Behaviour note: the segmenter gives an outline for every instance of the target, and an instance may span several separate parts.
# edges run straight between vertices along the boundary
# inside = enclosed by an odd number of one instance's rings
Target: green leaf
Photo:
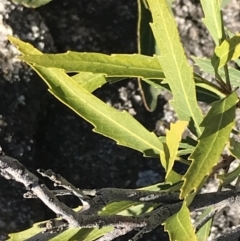
[[[104,215],[108,215],[119,214],[119,213],[124,211],[132,207],[135,207],[139,205],[139,202],[127,201],[122,201],[120,202],[115,202],[111,203],[106,206],[100,211],[99,210],[99,214]],[[129,213],[128,215],[125,216],[129,216]],[[132,216],[131,214],[130,216]]]
[[[203,99],[211,99],[220,100],[218,99],[223,98],[227,95],[221,92],[223,91],[218,89],[220,88],[216,88],[216,85],[208,81],[201,77],[197,74],[195,74],[194,79],[195,79],[195,83],[197,88],[197,92],[198,100],[200,100],[200,96]],[[209,102],[206,103],[212,103],[213,101]]]
[[[239,59],[235,59],[234,61],[237,66],[240,67],[240,59],[238,58]]]
[[[139,62],[140,61],[144,60],[146,61],[144,68],[147,67],[146,64],[150,61],[149,68],[155,67],[154,68],[153,72],[158,71],[161,77],[154,79],[147,80],[153,75],[146,75],[146,79],[144,81],[152,85],[156,88],[162,88],[162,85],[165,89],[167,84],[163,85],[161,82],[161,79],[165,78],[163,73],[159,62],[156,56],[154,57],[149,57],[141,55]],[[202,97],[204,101],[215,99],[215,101],[218,97],[224,95],[218,91],[210,86],[210,85],[203,82],[201,77],[195,75],[194,77],[198,86],[197,89],[200,97]],[[105,62],[105,66],[103,63],[104,70],[100,69],[101,61],[93,64],[89,60],[86,53],[81,56],[85,59],[85,64],[81,66],[81,60],[78,61],[79,65],[79,72],[83,71],[84,72],[91,72],[99,75],[98,71],[102,71],[105,75],[109,75],[113,74],[112,69],[109,71],[108,66]],[[43,62],[49,57],[44,55],[39,51],[30,45],[25,42],[25,46],[28,46],[29,50],[27,53],[24,53],[24,48],[19,50],[26,55],[30,53],[34,56],[23,56],[23,58],[27,58],[32,60],[36,59],[43,67],[50,67],[47,62]],[[63,66],[59,64],[65,64],[60,60],[64,59],[65,54],[58,54],[56,57],[57,62],[51,63],[51,66],[62,68]],[[119,60],[123,58],[123,55],[119,55],[119,56],[115,58],[111,58],[111,56],[98,54],[98,56],[106,57],[107,59],[112,61],[112,65],[116,65]],[[140,72],[135,69],[127,69],[126,77],[130,76],[134,76]],[[111,83],[124,79],[124,77],[107,77],[107,81]],[[18,45],[18,42],[22,42],[12,37],[8,37],[13,44]],[[120,66],[119,70],[121,73],[126,70],[126,62],[124,66]],[[135,65],[137,60],[138,63],[138,60],[135,55],[136,59],[131,63]],[[137,64],[136,68],[138,68],[140,64]],[[32,68],[35,67],[29,63]],[[67,64],[71,62],[70,59]],[[71,71],[68,69],[66,69],[66,71]],[[95,54],[89,54],[92,56]],[[66,67],[69,65],[63,65]],[[98,61],[99,59],[94,60]],[[115,66],[116,71],[117,67]],[[55,55],[51,55],[52,57]]]
[[[152,19],[150,10],[149,10],[148,6],[146,6],[145,0],[138,0],[138,29],[137,33],[138,37],[138,53],[140,54],[152,56],[154,53],[155,55],[155,42],[153,34],[149,25],[149,23]]]
[[[115,202],[111,203],[106,206],[100,211],[99,210],[99,215],[111,215],[116,214],[126,216],[140,215],[140,214],[152,211],[154,207],[155,207],[160,204],[154,204],[148,203],[144,204],[139,202],[129,201],[122,201],[120,202]],[[179,183],[174,183],[173,185],[169,183],[161,183],[138,189],[141,190],[158,191],[166,193],[167,192],[173,192],[179,190],[181,186],[182,182],[177,182]]]
[[[101,74],[95,74],[86,72],[82,72],[80,73],[75,75],[71,77],[73,80],[86,90],[91,93],[98,88],[99,88],[105,84],[107,83],[106,78]]]
[[[75,81],[85,89],[90,92],[92,92],[106,83],[107,83],[106,78],[101,74],[95,74],[87,72],[82,72],[77,74],[76,74],[71,78]],[[42,52],[41,52],[28,43],[24,43],[24,42],[16,38],[9,36],[8,37],[12,44],[16,45],[22,54],[26,54],[30,52],[31,53],[35,55],[42,55]],[[31,64],[30,66],[36,71],[37,71]],[[113,78],[110,77],[111,80],[116,78],[113,77]]]
[[[149,5],[152,13],[153,18],[153,22],[151,25],[158,47],[160,50],[161,56],[158,58],[160,62],[161,66],[166,77],[166,81],[169,85],[173,95],[173,100],[171,103],[178,116],[180,120],[190,121],[191,118],[194,123],[197,134],[200,135],[202,131],[199,125],[202,120],[202,115],[197,103],[195,85],[193,77],[193,72],[192,67],[189,66],[188,61],[186,57],[181,43],[179,37],[177,28],[176,23],[168,9],[166,2],[161,0],[148,0]],[[193,129],[190,130],[194,131]]]
[[[211,171],[213,166],[216,165],[222,152],[225,145],[228,140],[231,131],[234,126],[235,112],[235,106],[238,101],[237,93],[233,92],[232,94],[221,100],[214,103],[206,116],[203,121],[201,125],[205,128],[202,135],[200,136],[199,141],[195,149],[189,158],[192,162],[187,172],[184,176],[184,183],[181,190],[181,198],[185,197],[193,191],[198,189],[202,182],[205,177],[209,175]]]
[[[90,62],[92,57],[93,59],[95,54],[89,53],[91,58],[89,60],[87,53],[78,53],[82,58],[84,63],[85,64],[81,65],[81,60],[73,61],[73,64],[80,64],[74,69],[79,70],[76,72],[81,72],[102,73],[108,76],[114,76],[114,79],[120,80],[116,76],[130,77],[139,76],[144,73],[145,75],[146,73],[144,82],[149,80],[145,80],[150,78],[149,83],[158,88],[162,88],[163,83],[160,83],[161,79],[165,78],[159,62],[157,56],[151,57],[140,55],[116,55],[112,56],[100,54],[97,54],[97,58],[96,58],[94,63]],[[64,68],[67,72],[71,72],[72,68],[67,65],[71,63],[70,57],[68,53],[64,54],[50,55],[40,54],[36,52],[36,48],[34,51],[29,51],[32,55],[23,56],[22,59],[27,60],[36,64],[45,67],[49,67]],[[202,96],[214,98],[218,98],[216,95],[222,96],[223,94],[218,91],[207,84],[203,82],[199,76],[195,76],[196,84],[202,88],[201,92]],[[136,66],[128,69],[127,62],[124,62],[124,59],[128,59],[128,56],[130,56],[129,61]],[[112,83],[112,78],[107,78],[107,81]],[[56,62],[50,59],[56,56]],[[70,54],[76,56],[77,53],[70,52],[72,53]],[[112,63],[107,64],[107,60],[112,61]],[[154,75],[158,76],[152,81]],[[102,59],[103,59],[107,59],[104,64]],[[65,64],[65,56],[68,56]],[[148,68],[146,72],[143,69]],[[211,91],[212,92],[208,92],[203,89]],[[122,64],[117,67],[118,63]],[[119,63],[123,61],[124,63]]]
[[[179,144],[182,138],[182,135],[184,131],[188,124],[188,122],[186,121],[178,121],[175,123],[171,123],[170,126],[170,130],[167,130],[166,133],[166,143],[164,143],[164,149],[165,151],[161,153],[161,160],[162,164],[166,171],[166,176],[165,178],[167,182],[172,182],[174,181],[169,179],[169,175],[172,170],[175,160],[177,159]],[[163,160],[165,160],[165,164],[164,162]]]
[[[232,171],[232,172],[220,175],[217,176],[218,180],[219,178],[223,186],[225,186],[229,184],[237,178],[240,174],[240,165],[237,165],[239,166]],[[230,138],[230,142],[228,148],[229,152],[230,150],[231,155],[235,157],[236,159],[240,159],[240,143],[235,140],[232,138]]]
[[[152,56],[155,54],[155,42],[153,34],[150,27],[149,23],[152,19],[150,10],[149,10],[145,0],[138,0],[138,32],[137,30],[138,38],[138,53],[141,54]],[[161,92],[161,89],[157,89],[150,85],[140,79],[138,79],[138,83],[141,95],[142,95],[143,102],[146,109],[151,112],[155,110],[157,105],[158,97]]]
[[[160,152],[163,150],[161,143],[155,134],[150,132],[146,129],[129,114],[125,111],[121,112],[109,106],[93,95],[91,94],[70,77],[61,70],[48,68],[34,67],[37,72],[47,84],[50,92],[59,100],[83,118],[94,125],[94,131],[115,140],[120,145],[126,146],[144,153],[145,156],[150,156],[159,157]],[[12,42],[19,47],[20,51],[25,54],[33,50],[33,47],[17,39],[11,38]],[[35,55],[36,57],[42,55]]]
[[[217,176],[218,179],[220,179],[222,186],[225,186],[229,184],[235,180],[240,174],[240,165],[236,168],[232,171],[232,172],[224,174],[218,175]]]
[[[216,45],[217,46],[218,46],[223,36],[222,25],[221,11],[220,7],[221,1],[219,0],[201,0],[201,3],[205,17],[205,18],[202,19],[203,22],[207,28],[214,41]]]
[[[196,146],[197,145],[197,141],[188,136],[187,135],[186,139],[183,139],[179,146],[181,148],[191,148]]]
[[[137,202],[129,201],[122,201],[120,202],[114,202],[109,204],[102,209],[99,213],[101,215],[111,215],[116,214],[125,216],[140,215],[140,214],[152,211],[154,207],[155,207],[160,204],[151,204],[149,203],[145,204]],[[174,192],[180,189],[182,181],[177,183],[172,184],[168,183],[161,183],[138,189],[141,190],[158,191],[166,193],[167,192]]]
[[[167,181],[171,183],[176,183],[180,181],[181,181],[183,176],[179,174],[173,170],[170,170],[169,175],[168,173]]]
[[[158,157],[162,149],[162,145],[154,133],[151,133],[147,130],[129,114],[125,111],[121,112],[109,106],[90,93],[80,86],[62,71],[58,69],[52,69],[51,73],[45,74],[45,68],[38,67],[38,72],[40,75],[51,87],[49,91],[57,98],[66,105],[90,123],[94,125],[93,131],[108,137],[116,141],[120,145],[126,146],[144,153],[145,156],[153,156]]]
[[[197,239],[194,230],[192,226],[190,217],[190,213],[184,202],[181,209],[178,213],[177,213],[168,218],[164,224],[164,230],[168,232],[169,233],[170,241],[197,241]]]
[[[196,65],[200,68],[200,70],[204,72],[212,75],[215,76],[215,72],[213,67],[211,63],[211,60],[205,57],[201,57],[191,56],[191,57],[194,61]]]
[[[231,0],[221,0],[221,9],[223,9],[230,1]]]
[[[26,55],[19,58],[33,65],[38,66],[50,68],[58,68],[66,71],[67,72],[84,72],[101,73],[113,77],[137,77],[152,78],[161,79],[165,77],[156,56],[151,57],[137,54],[115,54],[109,55],[97,53],[83,53],[68,51],[67,53],[61,54],[52,54],[34,55],[30,52]]]
[[[240,35],[236,35],[231,38],[232,39],[224,40],[221,45],[215,48],[215,56],[213,57],[214,67],[219,69],[220,68],[226,64],[231,60],[236,60],[240,55]],[[217,58],[217,60],[214,59]]]
[[[235,36],[235,34],[231,32],[228,28],[225,27],[226,35],[227,33],[228,38],[231,38]],[[240,65],[240,59],[238,58],[239,59],[235,59],[234,61],[239,67]],[[225,0],[228,1],[230,0]],[[236,36],[238,35],[237,33]]]
[[[226,96],[226,95],[222,93],[214,87],[205,82],[204,83],[198,75],[195,75],[195,80],[197,95],[197,99],[198,101],[202,101],[209,104]],[[143,79],[143,80],[155,88],[160,89],[164,88],[166,90],[170,92],[170,88],[168,84],[163,84],[163,81],[152,79]]]
[[[202,71],[212,75],[213,76],[215,76],[215,71],[213,66],[212,65],[211,60],[207,58],[197,57],[192,56],[192,58],[197,66],[199,66]],[[234,68],[228,67],[229,75],[231,83],[234,87],[236,87],[240,86],[240,71]],[[219,75],[223,78],[221,79],[225,79],[225,73],[223,69],[219,69]]]
[[[150,186],[144,188],[140,188],[140,190],[158,191],[167,192],[175,192],[179,190],[180,190],[181,187],[183,182],[182,181],[178,181],[180,182],[172,184],[170,183],[160,183]]]
[[[144,213],[152,211],[158,204],[154,204],[146,203],[147,204],[136,202],[125,201],[121,202],[115,202],[108,205],[100,212],[100,215],[112,215],[116,214],[124,216],[137,216]]]
[[[51,234],[47,233],[43,233],[41,228],[37,227],[40,223],[44,223],[47,221],[43,221],[45,222],[36,223],[30,228],[26,230],[16,233],[9,234],[10,238],[6,241],[18,241],[27,240],[32,238],[34,240],[39,240],[60,241],[92,241],[100,237],[113,230],[113,227],[104,227],[100,229],[87,229],[75,228],[71,228],[59,233],[55,233]]]
[[[36,8],[46,4],[50,2],[51,1],[53,0],[12,0],[15,2],[23,5],[30,8]]]
[[[65,231],[53,238],[48,241],[88,241],[92,241],[98,238],[99,238],[107,233],[112,231],[115,228],[111,227],[104,227],[100,229],[86,229],[72,228]]]
[[[169,157],[166,164],[166,178],[167,178],[169,173],[172,169],[174,164],[174,162],[177,157],[178,150],[179,146],[179,144],[181,141],[183,133],[186,128],[188,124],[188,122],[186,121],[178,121],[175,123],[171,123],[170,126],[170,130],[167,130],[166,133],[166,144],[168,148]]]
[[[45,222],[39,222],[37,223],[36,223],[30,228],[21,232],[13,233],[9,234],[9,236],[10,238],[6,240],[9,241],[15,241],[26,240],[32,237],[37,234],[42,232],[42,229],[38,226],[43,223]]]
[[[10,36],[8,34],[8,37],[9,41],[17,47],[21,53],[26,54],[30,52],[31,54],[38,55],[43,55],[42,52],[33,47],[31,44],[27,43],[24,42],[19,39],[15,38],[16,37]]]
[[[197,237],[197,241],[206,241],[209,236],[211,229],[212,223],[212,219],[211,219],[203,225],[198,231],[196,235]],[[213,209],[211,208],[213,207],[210,207],[206,208],[200,217],[200,220],[204,218],[209,214],[210,214]]]
[[[173,14],[172,10],[173,4],[173,2],[176,0],[166,0],[167,5],[169,9],[169,11],[171,11],[172,16]]]
[[[230,144],[229,148],[228,148],[231,153],[235,158],[240,160],[240,143],[235,140],[236,139],[230,138]]]

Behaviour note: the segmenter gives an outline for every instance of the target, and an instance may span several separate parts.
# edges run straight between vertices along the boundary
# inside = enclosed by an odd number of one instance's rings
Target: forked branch
[[[25,195],[29,198],[39,198],[63,220],[58,221],[51,220],[45,224],[45,231],[51,231],[55,230],[60,231],[70,227],[93,228],[99,228],[107,226],[114,226],[113,231],[98,239],[100,241],[109,241],[114,239],[119,236],[123,235],[134,229],[140,229],[140,231],[136,234],[132,240],[135,241],[142,237],[144,233],[150,232],[172,215],[179,211],[182,205],[182,200],[179,199],[179,192],[165,193],[158,191],[152,191],[129,189],[106,188],[97,190],[81,190],[75,187],[62,177],[50,170],[46,171],[38,170],[41,175],[49,178],[58,186],[65,188],[67,190],[57,190],[51,191],[40,181],[38,177],[29,171],[20,163],[16,159],[6,156],[0,156],[0,174],[7,179],[12,179],[23,184],[29,192]],[[209,193],[197,195],[189,207],[190,212],[211,206],[217,210],[225,206],[240,202],[240,191],[235,191],[231,190],[217,193]],[[155,205],[156,207],[153,211],[136,216],[125,216],[117,215],[101,216],[96,214],[104,207],[108,204],[114,202],[120,202],[122,201],[132,201],[142,203],[150,203]],[[77,196],[81,203],[82,207],[81,211],[76,212],[58,200],[57,195],[68,195],[71,194]]]

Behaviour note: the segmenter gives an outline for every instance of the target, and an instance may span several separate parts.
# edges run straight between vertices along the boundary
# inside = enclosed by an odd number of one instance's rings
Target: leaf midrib
[[[170,46],[173,58],[174,58],[175,66],[177,66],[177,71],[180,81],[180,82],[184,95],[187,96],[185,89],[183,85],[183,79],[181,73],[180,71],[179,73],[178,63],[176,59],[176,56],[173,50],[173,46],[171,43]],[[193,111],[192,110],[191,106],[189,105],[189,101],[187,101],[188,110],[190,111],[191,115],[192,119],[193,118],[195,125],[195,126],[197,129],[197,133],[201,134],[201,130],[199,126]],[[170,38],[169,33],[167,30],[166,21],[163,21],[163,24],[167,34],[166,36],[167,36],[169,42],[172,42]],[[158,1],[159,8],[161,7]],[[188,64],[187,67],[189,67]],[[193,74],[192,75],[193,77]]]
[[[118,126],[125,130],[126,132],[131,134],[133,136],[138,137],[136,138],[142,141],[142,142],[146,144],[154,150],[158,150],[158,152],[163,151],[157,147],[156,149],[156,147],[152,145],[148,142],[147,142],[143,139],[139,137],[140,136],[133,133],[135,132],[130,132],[130,130],[126,128],[122,125],[119,125],[114,119],[110,118],[104,114],[92,105],[88,105],[90,104],[86,101],[82,100],[84,102],[89,106],[95,111],[106,118],[110,120]],[[74,91],[76,90],[71,88],[64,82],[59,81],[65,86],[65,87],[69,92],[73,92],[75,96],[77,96],[77,92]],[[58,75],[56,75],[56,71],[54,70],[52,70],[54,75],[58,78]],[[86,92],[88,93],[86,94],[90,94],[83,88],[81,89]],[[94,124],[94,129],[97,128]],[[71,106],[71,108],[76,112],[76,110],[74,110]],[[119,113],[123,113],[125,112],[120,112],[119,110]],[[79,89],[82,87],[78,86]],[[159,141],[159,145],[161,144]],[[73,81],[72,79],[69,80]],[[109,106],[108,106],[106,107],[111,107]],[[152,135],[154,134],[152,133],[151,133]],[[117,111],[116,108],[115,110]],[[85,118],[84,116],[83,118]]]

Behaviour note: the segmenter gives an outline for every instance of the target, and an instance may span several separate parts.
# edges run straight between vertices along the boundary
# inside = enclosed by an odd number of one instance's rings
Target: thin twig
[[[0,174],[7,179],[13,179],[24,184],[27,189],[35,196],[42,200],[50,209],[63,219],[67,221],[68,225],[63,227],[100,228],[106,226],[113,226],[115,229],[110,233],[105,235],[106,239],[102,238],[102,240],[111,240],[111,236],[115,238],[124,234],[133,229],[141,228],[139,232],[134,236],[133,240],[136,241],[145,233],[153,230],[171,216],[180,210],[183,201],[178,199],[179,193],[173,192],[164,193],[162,192],[153,192],[144,190],[126,189],[106,188],[98,190],[87,190],[86,192],[92,195],[92,198],[88,197],[86,193],[76,188],[60,176],[49,172],[48,174],[55,183],[58,182],[60,186],[68,189],[68,194],[72,193],[79,196],[83,199],[88,201],[89,209],[81,212],[75,212],[57,199],[56,196],[59,192],[50,191],[45,185],[40,183],[39,178],[29,171],[21,164],[17,160],[7,156],[0,156]],[[190,206],[188,210],[193,211],[205,208],[210,206],[216,209],[236,203],[240,203],[240,191],[231,191],[233,190],[214,193],[197,194]],[[144,213],[138,216],[122,216],[118,215],[100,216],[97,214],[103,207],[112,202],[120,202],[126,200],[147,203],[154,203],[159,207],[148,213]],[[54,230],[59,226],[55,225],[49,228]],[[47,173],[39,171],[45,175]]]
[[[88,200],[90,200],[90,198],[84,194],[81,190],[77,188],[73,185],[70,183],[60,175],[59,174],[55,174],[52,170],[48,169],[50,170],[45,171],[41,169],[39,169],[36,171],[44,177],[48,177],[51,181],[53,181],[55,186],[59,186],[63,187],[68,190],[72,191],[72,192],[75,196],[79,198],[82,203],[83,207],[83,210],[85,210],[89,209],[89,205]]]

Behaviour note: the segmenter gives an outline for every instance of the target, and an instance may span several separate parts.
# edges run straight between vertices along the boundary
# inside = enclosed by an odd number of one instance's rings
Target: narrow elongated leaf
[[[215,76],[215,72],[213,67],[211,63],[211,60],[205,57],[201,57],[191,56],[191,57],[194,61],[195,63],[200,69],[202,71],[212,75]]]
[[[30,228],[21,232],[13,233],[9,234],[9,236],[10,238],[6,240],[9,241],[13,241],[26,240],[34,236],[39,233],[42,233],[42,229],[38,226],[43,223],[45,222],[39,222],[32,225],[34,226]]]
[[[107,233],[112,231],[115,228],[111,227],[104,227],[100,229],[88,229],[72,228],[65,231],[53,238],[48,241],[80,241],[78,240],[85,241],[93,241],[98,238],[99,238]]]
[[[51,1],[53,0],[13,0],[13,1],[23,5],[30,8],[36,8],[46,4],[50,2]]]
[[[177,158],[179,145],[182,137],[183,132],[189,123],[186,121],[178,121],[175,123],[171,123],[170,128],[171,129],[166,131],[166,141],[164,144],[164,149],[165,151],[161,153],[161,162],[166,171],[166,182],[174,183],[179,180],[181,180],[181,176],[180,176],[172,170],[174,163]],[[165,161],[165,165],[163,164]]]
[[[135,77],[154,78],[159,79],[164,78],[164,75],[160,65],[157,60],[156,56],[151,57],[137,54],[115,54],[109,55],[97,53],[83,53],[68,51],[67,53],[61,54],[46,54],[34,56],[30,51],[28,54],[20,58],[23,60],[31,64],[44,67],[59,68],[64,70],[67,72],[85,72],[100,73],[108,75],[106,76],[125,77]]]
[[[220,100],[218,99],[223,98],[227,95],[221,92],[223,91],[218,90],[215,86],[215,85],[209,82],[201,77],[197,74],[195,74],[195,77],[194,77],[197,89],[197,92],[198,100],[200,100],[200,97],[198,96],[204,95],[201,97],[209,99],[213,98],[211,99]],[[212,101],[208,103],[210,103],[214,102]]]
[[[21,53],[24,54],[30,53],[34,55],[43,55],[43,53],[37,49],[32,46],[31,44],[27,43],[24,42],[19,39],[12,36],[8,36],[9,41],[18,48]]]
[[[155,52],[155,42],[153,34],[149,25],[149,22],[152,21],[151,13],[146,3],[145,4],[145,0],[138,0],[138,29],[137,33],[138,37],[138,50],[139,54],[147,55],[152,56]]]
[[[197,233],[196,235],[197,237],[197,241],[206,241],[209,236],[210,231],[211,229],[212,223],[212,219],[211,219],[203,225]],[[212,207],[207,207],[209,208],[206,208],[200,217],[200,220],[204,218],[213,210]]]
[[[129,208],[133,207],[137,207],[135,206],[139,205],[139,202],[127,201],[124,201],[120,202],[114,202],[109,204],[102,209],[99,213],[99,214],[104,215],[108,215],[119,214],[119,213],[124,211]]]
[[[213,66],[212,65],[211,60],[207,58],[197,57],[192,56],[192,58],[197,66],[199,66],[202,71],[212,75],[213,76],[215,76],[215,71]],[[240,71],[234,68],[228,67],[229,75],[231,83],[234,87],[236,87],[240,86]],[[222,67],[218,72],[220,76],[221,76],[224,81],[225,78],[225,73]]]
[[[180,181],[181,181],[183,176],[173,170],[171,170],[168,175],[167,179],[165,180],[171,183],[176,183]]]
[[[202,115],[197,103],[196,96],[195,84],[193,78],[193,70],[189,65],[186,57],[181,43],[179,37],[177,28],[176,23],[168,9],[167,5],[165,0],[148,0],[149,5],[152,13],[153,19],[153,24],[151,24],[152,29],[159,49],[160,49],[161,56],[159,58],[160,64],[163,70],[166,77],[166,81],[169,85],[173,95],[173,100],[171,103],[178,116],[180,120],[184,120],[188,121],[193,120],[197,134],[200,135],[202,131],[201,132],[200,124],[202,120]],[[194,131],[193,129],[190,130]]]
[[[91,93],[92,92],[98,88],[99,88],[105,84],[106,82],[107,84],[106,78],[101,74],[95,74],[86,72],[82,72],[80,73],[75,75],[71,77],[71,78],[84,88],[86,90]]]
[[[121,202],[115,202],[108,205],[107,205],[101,213],[100,215],[112,215],[116,214],[124,216],[138,216],[138,215],[152,211],[153,209],[159,205],[160,204],[154,204],[154,205],[149,203],[145,204],[141,203],[125,201]]]
[[[41,232],[44,231],[40,228],[36,226],[40,224],[40,223],[36,223],[30,228],[21,232],[9,234],[10,238],[6,241],[12,241],[33,240],[39,240],[60,241],[92,241],[100,237],[113,230],[113,227],[104,227],[100,229],[87,229],[75,228],[71,228],[59,233],[57,233]],[[45,223],[46,221],[42,222],[41,223]]]
[[[174,162],[177,158],[179,144],[182,138],[182,135],[184,131],[188,124],[188,122],[186,121],[178,121],[175,123],[171,123],[170,126],[170,130],[167,130],[166,133],[166,144],[168,148],[169,157],[167,161],[166,172],[166,178],[168,178],[168,176],[173,167],[174,163]]]
[[[173,14],[172,10],[173,2],[176,0],[168,0],[166,1],[169,9],[169,11],[171,11],[172,16]]]
[[[234,181],[238,176],[239,178],[240,172],[240,164],[238,167],[231,172],[226,174],[218,175],[217,176],[218,179],[220,179],[222,186],[225,186],[229,184]]]
[[[172,184],[168,183],[161,183],[157,184],[147,187],[147,189],[143,188],[140,189],[144,190],[155,191],[172,192],[175,192],[179,190],[180,190],[181,187],[183,183],[183,181],[180,181],[180,182]]]
[[[111,203],[104,207],[99,213],[99,215],[111,215],[116,214],[126,216],[138,215],[147,212],[152,211],[154,207],[155,207],[160,204],[153,204],[149,203],[145,204],[137,202],[129,201],[120,201],[122,202],[117,202]],[[161,183],[138,189],[141,190],[158,191],[166,193],[167,192],[173,192],[179,190],[182,182],[178,182],[180,183],[176,183],[173,185],[168,184],[170,183]]]
[[[223,9],[230,1],[231,0],[221,0],[221,9]]]
[[[237,168],[236,168],[231,172],[225,174],[219,175],[217,177],[221,182],[223,186],[225,186],[229,184],[233,181],[238,177],[239,177],[240,173],[240,166],[239,164]],[[235,158],[240,160],[240,143],[235,140],[232,138],[230,138],[230,142],[228,148],[228,149],[230,152]]]
[[[238,58],[239,59],[235,59],[234,61],[237,66],[240,67],[240,59]]]
[[[45,74],[45,68],[38,67],[38,72],[40,75],[51,87],[49,91],[62,102],[86,120],[95,126],[94,131],[115,140],[118,144],[132,148],[139,151],[143,152],[145,156],[153,156],[158,157],[160,152],[162,151],[162,145],[154,133],[151,133],[147,130],[129,114],[125,111],[121,112],[109,106],[90,93],[80,86],[62,71],[58,69],[52,69],[51,73]]]
[[[152,20],[151,13],[145,1],[146,0],[138,0],[138,29],[137,33],[138,37],[138,53],[150,56],[154,56],[152,55],[155,54],[155,42],[154,37],[149,24]],[[162,89],[155,88],[147,83],[143,81],[139,78],[138,83],[142,97],[144,105],[148,111],[154,111],[157,105],[158,95],[160,94],[161,90]]]
[[[205,177],[209,175],[211,171],[213,166],[216,165],[227,141],[228,141],[229,135],[234,125],[235,113],[235,106],[238,100],[237,94],[234,91],[232,94],[221,100],[214,103],[212,107],[202,122],[202,126],[205,127],[202,135],[200,136],[198,144],[190,157],[192,163],[184,177],[184,183],[181,190],[181,198],[183,198],[193,191],[198,189],[202,182]]]
[[[103,85],[107,82],[105,77],[101,74],[95,74],[87,72],[82,72],[72,76],[72,79],[78,83],[80,85],[86,90],[89,92],[92,92]],[[8,36],[8,38],[11,42],[13,44],[17,46],[17,47],[23,55],[30,53],[36,55],[42,55],[42,52],[41,52],[28,43],[26,43],[18,39],[11,36]],[[35,68],[31,65],[30,65],[36,72],[37,70],[37,68]],[[45,71],[48,72],[47,68]]]
[[[235,158],[240,160],[240,143],[235,140],[236,139],[230,138],[230,144],[229,148],[228,148],[231,153]]]
[[[53,67],[62,68],[64,64],[64,66],[66,71],[69,72],[71,68],[67,69],[68,65],[71,60],[67,61],[67,64],[63,61],[66,54],[58,54],[56,57],[56,62],[45,62],[45,60],[49,58],[47,54],[46,56],[36,49],[29,44],[25,43],[29,50],[27,53],[24,53],[24,49],[19,51],[26,55],[21,58],[34,62],[34,58],[37,64],[46,67]],[[146,67],[153,68],[153,72],[149,75],[149,73],[145,73],[146,75],[144,80],[156,88],[162,88],[163,84],[162,83],[158,84],[161,79],[165,78],[161,66],[157,57],[150,57],[141,55],[139,62],[146,61],[145,65],[143,69]],[[102,73],[109,76],[114,75],[113,71],[108,69],[108,64],[106,63],[102,65],[102,62],[97,58],[93,64],[87,57],[87,53],[81,55],[85,61],[85,65],[81,65],[81,61],[77,61],[79,64],[77,72],[89,72],[97,74]],[[197,89],[200,101],[207,101],[209,99],[211,103],[213,99],[217,100],[219,96],[225,96],[210,85],[203,82],[199,76],[195,74],[194,78],[197,86],[199,86]],[[129,77],[136,75],[136,69],[129,69],[125,72],[127,64],[125,62],[125,66],[118,66],[119,74],[123,76],[123,77],[107,77],[107,81],[111,83],[124,79],[124,77],[124,76]],[[102,56],[107,58],[112,61],[110,65],[113,65],[117,72],[117,68],[116,66],[119,62],[119,57],[112,58],[108,55],[103,55],[99,54],[98,56]],[[159,75],[155,80],[148,80],[157,70]],[[9,36],[10,41],[14,44],[18,45],[19,40]],[[135,59],[132,63],[133,64],[137,63],[139,59]],[[140,75],[140,71],[141,70],[137,71],[137,75]],[[140,68],[139,65],[141,64],[137,64],[136,68]],[[120,59],[122,59],[123,55],[119,55]],[[28,62],[33,69],[35,67]],[[29,57],[29,53],[34,54]],[[150,60],[149,66],[146,65]],[[101,64],[103,68],[100,68]],[[100,86],[96,86],[97,89]],[[51,55],[52,57],[55,55]],[[50,66],[47,65],[50,64]],[[98,68],[95,67],[98,66]]]
[[[159,157],[159,155],[162,150],[162,144],[154,133],[151,133],[146,129],[129,114],[125,111],[121,112],[109,106],[93,95],[91,94],[75,81],[61,70],[41,67],[34,67],[35,71],[40,75],[47,84],[51,93],[62,102],[86,120],[94,125],[94,131],[98,133],[113,139],[119,144],[125,146],[135,149],[144,153],[145,156],[152,156]],[[14,38],[10,39],[15,45],[19,47],[20,51],[25,54],[34,51],[32,46]],[[34,55],[38,57],[42,55]]]
[[[209,104],[226,96],[226,95],[220,92],[220,91],[213,87],[199,80],[198,76],[196,74],[195,83],[196,83],[197,99],[198,101],[202,101]],[[163,81],[155,80],[151,79],[143,79],[143,80],[151,85],[155,88],[161,89],[164,88],[164,89],[169,91],[170,93],[170,88],[168,84],[163,84]]]
[[[168,232],[169,233],[170,241],[197,241],[197,239],[193,228],[191,222],[190,217],[190,213],[187,207],[186,206],[185,202],[184,202],[180,211],[169,218],[168,218],[164,224],[164,230]]]
[[[221,9],[220,10],[221,5],[221,1],[219,0],[201,0],[201,3],[205,17],[202,20],[205,25],[206,26],[216,45],[217,46],[219,45],[219,41],[221,40],[223,35],[222,28]]]
[[[231,60],[233,60],[237,59],[240,55],[240,35],[235,35],[237,36],[233,36],[232,38],[228,40],[224,40],[221,45],[215,48],[215,55],[217,55],[213,57],[217,57],[217,60],[213,60],[213,61],[215,64],[215,66],[214,67],[219,69],[220,68]]]

